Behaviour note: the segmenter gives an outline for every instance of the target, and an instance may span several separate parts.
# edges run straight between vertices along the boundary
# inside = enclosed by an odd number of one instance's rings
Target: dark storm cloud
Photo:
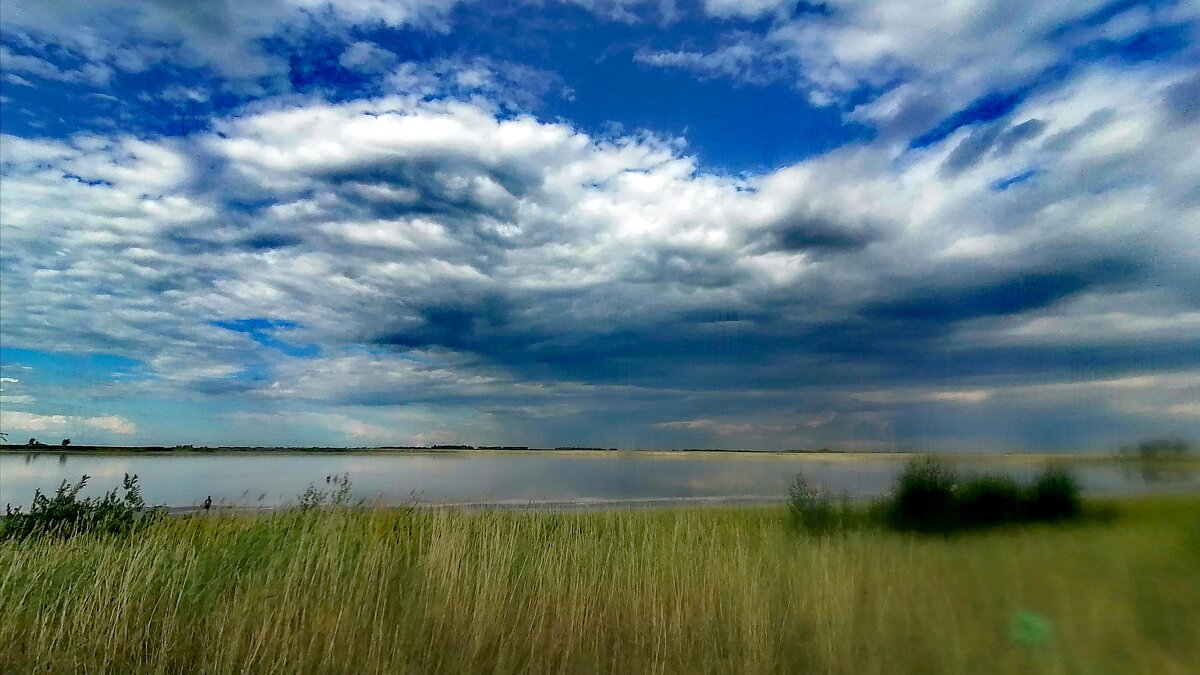
[[[992,148],[996,140],[1000,135],[1000,130],[994,125],[974,129],[968,136],[961,140],[948,157],[942,166],[943,175],[953,176],[977,164]]]
[[[1035,119],[1030,119],[1007,128],[1002,124],[987,125],[973,129],[970,134],[960,141],[944,162],[942,168],[943,175],[952,177],[977,164],[993,149],[999,154],[1003,155],[1008,153],[1019,144],[1035,138],[1045,129],[1045,122]]]
[[[867,245],[876,236],[866,228],[849,229],[844,226],[820,217],[799,217],[785,221],[778,226],[775,232],[775,250],[792,251],[802,251],[812,249],[837,251],[858,249]]]
[[[681,247],[664,247],[639,252],[630,260],[632,270],[626,281],[637,284],[678,284],[689,287],[713,289],[731,287],[745,278],[745,274],[735,268],[730,252],[715,252],[710,250]]]
[[[1131,282],[1140,268],[1136,263],[1126,260],[1104,260],[1076,270],[1032,273],[983,284],[921,289],[902,297],[868,305],[863,312],[865,316],[889,321],[951,323],[979,317],[1010,315],[1041,309],[1095,286]]]
[[[473,353],[492,355],[517,352],[527,347],[535,338],[520,333],[520,327],[514,323],[513,313],[517,310],[512,303],[497,295],[484,295],[480,297],[458,299],[453,302],[415,308],[416,321],[412,327],[385,333],[374,340],[376,344],[406,348],[440,347]]]
[[[286,248],[299,245],[302,240],[299,236],[280,233],[263,232],[243,239],[236,246],[249,251],[265,251]]]
[[[1033,139],[1040,135],[1046,127],[1046,123],[1038,119],[1030,119],[1009,128],[997,141],[997,151],[1001,153],[1007,153],[1020,143]]]
[[[833,254],[850,252],[863,248],[881,236],[881,228],[843,216],[811,213],[803,208],[786,214],[760,230],[749,234],[751,249],[758,253],[774,251],[793,253],[806,252],[817,254]]]
[[[412,190],[414,196],[401,202],[363,189],[355,195],[382,218],[410,213],[465,215],[488,215],[499,218],[511,217],[510,207],[512,200],[520,199],[538,187],[541,178],[534,173],[515,166],[486,166],[474,161],[447,155],[441,157],[393,158],[383,157],[372,164],[340,168],[318,176],[328,181],[332,187],[344,188],[383,186]],[[484,201],[475,189],[481,180],[504,190],[492,201]]]
[[[1165,90],[1165,100],[1172,118],[1180,123],[1191,123],[1200,118],[1200,75],[1176,83]]]

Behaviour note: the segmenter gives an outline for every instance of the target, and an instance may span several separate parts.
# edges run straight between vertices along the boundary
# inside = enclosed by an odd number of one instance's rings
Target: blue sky
[[[12,437],[131,444],[373,445],[450,443],[662,447],[921,449],[1105,449],[1150,435],[1200,436],[1200,26],[1196,2],[829,2],[632,0],[495,3],[448,0],[272,0],[265,2],[8,2],[0,8],[0,424]]]

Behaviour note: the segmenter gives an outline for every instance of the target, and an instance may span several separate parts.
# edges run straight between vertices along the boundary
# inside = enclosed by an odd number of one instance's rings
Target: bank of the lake
[[[1008,528],[950,538],[914,536],[867,530],[817,537],[794,532],[782,508],[728,508],[561,513],[391,509],[290,512],[263,518],[231,515],[167,519],[132,537],[0,542],[0,672],[420,673],[500,672],[1079,673],[1128,672],[1189,673],[1200,657],[1200,499],[1159,497],[1119,501],[1116,520]]]
[[[149,503],[181,508],[198,505],[210,496],[218,506],[275,507],[290,505],[310,486],[328,490],[336,478],[349,478],[356,497],[383,504],[424,503],[650,502],[654,500],[759,499],[783,497],[796,474],[803,472],[813,483],[852,497],[877,496],[887,491],[912,455],[884,454],[506,450],[312,452],[274,450],[253,452],[75,453],[0,452],[0,504],[28,505],[37,489],[49,493],[64,480],[73,483],[86,474],[92,478],[86,494],[99,494],[116,486],[125,473],[139,475]],[[1200,464],[1174,465],[1121,462],[1111,458],[978,454],[940,456],[965,473],[1000,473],[1025,481],[1051,462],[1067,462],[1087,495],[1102,496],[1189,492],[1200,493]]]
[[[40,444],[35,446],[8,443],[0,446],[0,453],[60,455],[103,454],[113,455],[136,454],[175,455],[318,454],[445,454],[449,453],[506,454],[579,454],[601,456],[639,455],[746,456],[785,456],[814,457],[833,460],[854,460],[874,458],[905,458],[927,454],[915,451],[881,451],[769,449],[703,448],[669,449],[644,448],[639,449],[601,448],[544,448],[521,446],[370,446],[353,447],[241,446],[131,446],[61,445]],[[965,459],[1000,459],[1046,461],[1108,461],[1120,458],[1116,453],[1068,451],[1054,452],[1001,452],[964,450],[936,452],[937,457]]]

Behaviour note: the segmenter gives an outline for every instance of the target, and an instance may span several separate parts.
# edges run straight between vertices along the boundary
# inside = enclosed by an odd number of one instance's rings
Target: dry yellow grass
[[[791,531],[780,509],[715,509],[561,514],[378,510],[170,519],[132,538],[0,543],[0,672],[406,673],[411,672],[814,673],[1191,673],[1200,656],[1200,501],[1162,499],[1127,503],[1116,523],[1013,529],[948,539],[920,538],[864,530],[816,539]],[[1043,645],[1019,644],[1011,633],[1014,614],[1031,611],[1049,620],[1053,632]]]

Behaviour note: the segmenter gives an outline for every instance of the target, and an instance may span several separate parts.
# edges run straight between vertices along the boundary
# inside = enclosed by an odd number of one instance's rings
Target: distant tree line
[[[34,437],[31,437],[28,442],[26,446],[33,447],[44,447],[47,445]],[[60,441],[60,447],[68,447],[71,443],[71,439],[65,438]]]
[[[1142,459],[1164,459],[1181,458],[1191,453],[1192,447],[1188,441],[1181,439],[1160,438],[1147,440],[1131,446],[1123,446],[1120,450],[1120,455]]]

